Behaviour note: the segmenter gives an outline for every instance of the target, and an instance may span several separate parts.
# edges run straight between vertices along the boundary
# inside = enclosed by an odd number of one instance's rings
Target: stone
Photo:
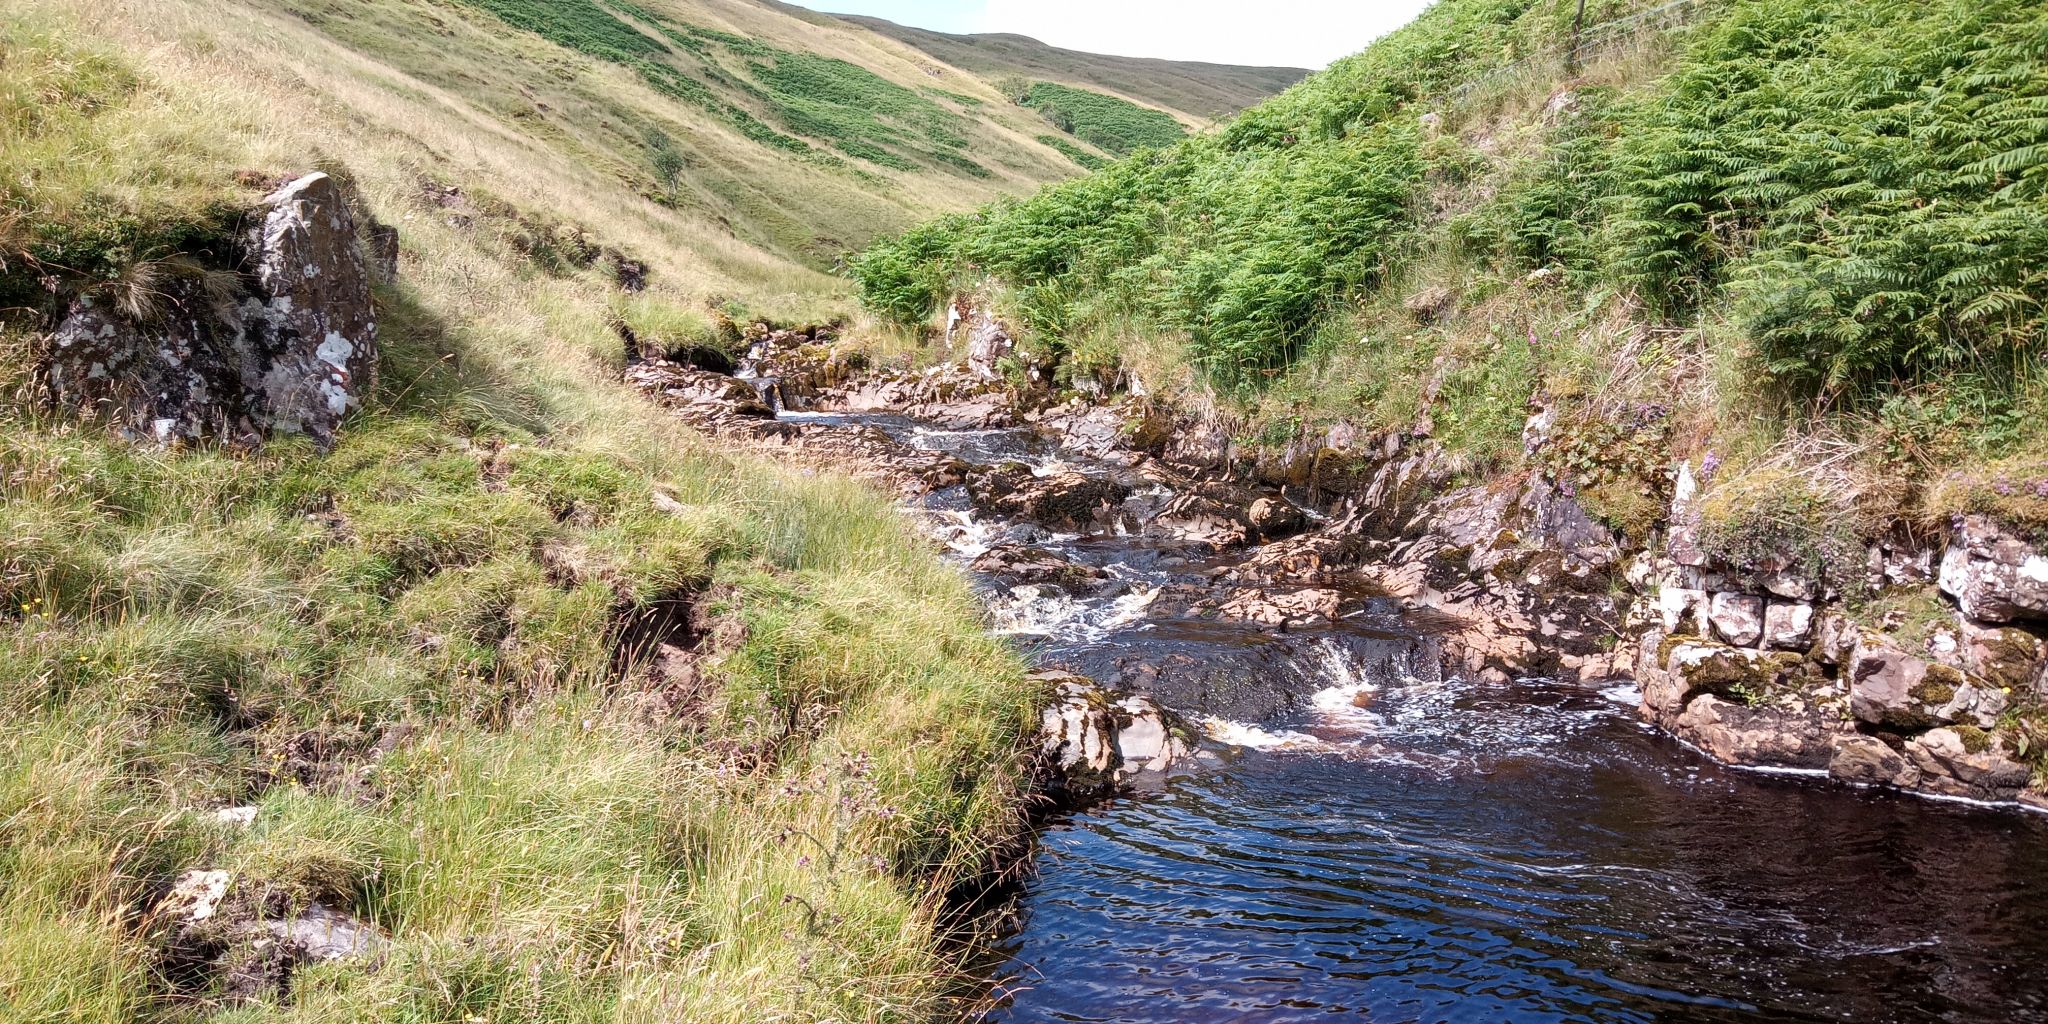
[[[1715,633],[1728,642],[1740,647],[1754,647],[1764,635],[1764,599],[1752,595],[1724,592],[1714,594],[1710,601],[1708,617]]]
[[[1767,646],[1783,650],[1805,650],[1811,645],[1814,633],[1814,608],[1811,604],[1773,601],[1766,607],[1763,626],[1763,642]]]
[[[1944,681],[1943,675],[1954,675],[1954,684],[1961,684],[1961,674],[1929,663],[1871,634],[1861,636],[1847,665],[1852,711],[1858,719],[1873,724],[1913,730],[1939,723],[1924,705],[1923,698],[1938,697],[1937,704],[1946,704],[1954,695],[1954,686]],[[1927,686],[1931,669],[1936,675],[1932,689]],[[1942,686],[1948,686],[1948,692],[1941,692]]]
[[[1838,613],[1829,613],[1820,618],[1812,651],[1813,655],[1824,664],[1837,666],[1847,664],[1853,656],[1860,638],[1860,629],[1847,617]]]
[[[315,903],[290,918],[265,920],[263,926],[274,940],[291,951],[299,960],[324,963],[354,958],[376,958],[389,943],[374,928],[362,921]]]
[[[1710,596],[1707,591],[1673,586],[1664,586],[1659,589],[1659,607],[1665,633],[1672,634],[1693,631],[1702,633],[1708,628],[1707,623]]]
[[[1182,540],[1206,544],[1216,547],[1230,547],[1250,543],[1254,530],[1248,511],[1256,500],[1252,493],[1228,483],[1212,481],[1192,484],[1174,495],[1158,512],[1147,526],[1149,531]]]
[[[1130,486],[1111,479],[1094,477],[1075,472],[1057,472],[1040,478],[1021,465],[1003,465],[974,474],[967,482],[969,494],[977,506],[994,517],[1023,519],[1049,527],[1087,532],[1108,526],[1117,519],[1118,509],[1131,493]]]
[[[1906,741],[1906,754],[1921,773],[1921,788],[1940,794],[1987,800],[2013,800],[2031,780],[2033,769],[2006,756],[2001,740],[1980,730],[1943,727],[1930,730]]]
[[[967,353],[967,365],[974,374],[986,380],[996,380],[1004,375],[1000,364],[1014,352],[1014,341],[1002,323],[983,310],[974,309],[964,318],[968,326]]]
[[[1341,606],[1341,596],[1337,590],[1323,588],[1303,588],[1284,590],[1269,590],[1261,588],[1241,588],[1232,591],[1218,608],[1218,615],[1221,619],[1275,626],[1295,626],[1335,620]]]
[[[1673,499],[1665,539],[1665,553],[1680,566],[1705,567],[1711,561],[1699,543],[1701,516],[1698,482],[1688,461],[1680,464],[1676,474]]]
[[[1801,701],[1754,706],[1735,704],[1708,693],[1694,698],[1677,720],[1674,731],[1724,764],[1815,769],[1828,767],[1838,729],[1822,714]]]
[[[166,315],[145,327],[87,297],[75,301],[49,338],[46,378],[56,406],[83,418],[105,422],[114,433],[132,441],[167,445],[217,437],[254,441],[260,436],[245,388],[244,328],[234,307],[212,308],[192,282],[178,281],[163,286]]]
[[[1268,497],[1261,497],[1250,505],[1247,514],[1250,523],[1263,537],[1276,538],[1300,532],[1307,524],[1307,518],[1301,510],[1288,502]]]
[[[1169,715],[1149,698],[1141,695],[1127,698],[1117,704],[1119,722],[1116,739],[1121,774],[1140,772],[1164,772],[1188,755],[1190,747],[1176,731]]]
[[[260,809],[254,805],[244,805],[214,809],[206,817],[219,824],[240,827],[252,825]]]
[[[2048,691],[2048,641],[2029,631],[2013,626],[1995,626],[1964,618],[1959,622],[1958,639],[1960,661],[1966,670],[1989,686],[2013,694],[2040,694]]]
[[[1910,789],[1919,783],[1920,771],[1906,757],[1878,738],[1861,735],[1843,737],[1837,744],[1828,766],[1830,776],[1840,781],[1866,785],[1891,785]]]
[[[1820,597],[1820,589],[1813,581],[1783,570],[1766,574],[1760,581],[1764,589],[1773,596],[1799,602],[1812,602]]]
[[[360,406],[360,396],[373,386],[378,362],[378,346],[368,278],[348,200],[330,176],[316,172],[294,180],[264,199],[262,219],[251,229],[247,247],[260,298],[244,304],[244,318],[263,329],[251,331],[261,371],[257,386],[270,430],[306,433],[323,445],[331,444],[342,417]]]
[[[2020,620],[2048,620],[2048,559],[2035,546],[2008,532],[1984,516],[1963,516],[1942,558],[1938,581],[1941,589],[1955,598],[1965,616],[1985,623],[2005,623]]]
[[[1045,548],[1006,543],[996,545],[974,558],[969,567],[975,572],[985,574],[1006,585],[1047,584],[1074,595],[1095,590],[1106,582],[1107,574],[1099,568],[1071,561],[1056,551]]]
[[[156,912],[182,924],[190,924],[208,920],[215,916],[232,882],[232,874],[224,870],[201,870],[186,871],[176,879],[170,892],[157,906]]]
[[[1038,677],[1056,682],[1055,698],[1041,713],[1040,746],[1045,755],[1064,776],[1069,787],[1075,790],[1098,789],[1113,782],[1118,755],[1115,746],[1115,720],[1100,692],[1090,681],[1077,677],[1053,675]]]

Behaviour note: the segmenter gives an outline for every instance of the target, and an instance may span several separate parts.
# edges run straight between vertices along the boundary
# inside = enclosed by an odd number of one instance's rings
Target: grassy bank
[[[923,1021],[942,1011],[952,965],[938,938],[941,893],[1016,830],[1017,749],[1035,698],[1010,652],[982,635],[972,597],[878,496],[851,484],[724,457],[609,383],[620,358],[615,321],[654,336],[715,338],[722,313],[821,319],[841,307],[835,283],[499,123],[298,20],[208,5],[86,3],[6,7],[0,112],[6,319],[0,477],[0,1016],[17,1021]],[[256,452],[135,450],[41,406],[29,370],[45,315],[76,293],[146,298],[180,252],[211,237],[257,189],[237,183],[317,166],[352,175],[372,209],[404,233],[400,281],[376,294],[385,357],[378,391],[330,455],[287,441]],[[311,967],[256,1005],[226,1001],[208,976],[169,970],[149,907],[180,871],[202,867],[235,870],[242,894],[283,908],[318,901],[374,922],[394,940],[382,963]],[[614,246],[652,264],[648,291],[626,294],[591,249]],[[681,664],[651,658],[655,636],[695,652]],[[253,803],[252,825],[220,824],[212,810]]]
[[[1753,472],[1812,483],[1784,505],[1730,514],[1856,530],[1941,522],[1969,501],[2027,523],[2023,494],[2048,477],[2040,457],[2048,408],[2042,354],[2048,132],[2034,112],[2048,93],[2043,16],[2035,4],[1753,0],[1685,5],[1590,3],[1593,46],[1570,68],[1562,55],[1576,5],[1545,0],[1443,0],[1414,23],[1213,132],[967,217],[938,220],[870,249],[857,264],[865,302],[880,314],[917,323],[953,288],[983,290],[1073,377],[1132,370],[1159,390],[1182,380],[1216,393],[1249,440],[1285,445],[1336,420],[1433,436],[1474,475],[1520,469],[1533,459],[1575,483],[1610,524],[1640,532],[1666,496],[1662,470],[1672,457],[1714,455],[1728,481]],[[1535,397],[1558,409],[1560,442],[1533,458],[1522,450],[1523,404]]]

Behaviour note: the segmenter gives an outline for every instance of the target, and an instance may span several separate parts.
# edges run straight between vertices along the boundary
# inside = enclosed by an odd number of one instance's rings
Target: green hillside
[[[2048,410],[2041,358],[2048,241],[2047,13],[2029,3],[1741,0],[1723,4],[1593,3],[1582,69],[1563,67],[1573,5],[1545,0],[1444,0],[1406,28],[1207,135],[970,217],[935,221],[865,254],[860,275],[870,308],[917,321],[946,289],[996,277],[1002,303],[1077,375],[1128,366],[1156,376],[1186,366],[1241,409],[1252,435],[1279,440],[1338,417],[1392,430],[1421,425],[1481,470],[1518,464],[1523,404],[1535,395],[1563,400],[1589,466],[1588,480],[1613,489],[1609,518],[1633,525],[1644,514],[1635,479],[1675,447],[1761,461],[1775,447],[1844,438],[1878,481],[1838,523],[1941,516],[1968,487],[1933,486],[1940,472],[2038,451]],[[1608,427],[1630,403],[1679,410],[1657,445]]]
[[[1109,153],[1127,155],[1140,148],[1168,146],[1186,137],[1186,130],[1169,115],[1110,96],[1048,82],[1033,82],[1018,99],[1019,104],[1038,110],[1059,129]]]
[[[1278,93],[1308,74],[1304,69],[1252,67],[1100,55],[1062,49],[1016,34],[951,35],[897,24],[877,18],[837,14],[838,19],[856,24],[919,49],[937,60],[992,80],[1006,78],[1052,81],[1115,94],[1198,121],[1221,120]]]

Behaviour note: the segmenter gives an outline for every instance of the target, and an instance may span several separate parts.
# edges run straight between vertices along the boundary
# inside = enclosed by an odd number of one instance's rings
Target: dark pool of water
[[[1331,741],[1328,749],[1236,753],[1175,781],[1164,794],[1123,800],[1065,823],[1045,835],[1025,920],[1000,976],[1011,990],[990,1021],[1251,1022],[1312,1021],[2048,1021],[2048,820],[2011,809],[1984,809],[1718,768],[1636,723],[1626,699],[1538,683],[1489,688],[1454,682],[1385,686],[1369,713],[1308,715],[1291,725]]]

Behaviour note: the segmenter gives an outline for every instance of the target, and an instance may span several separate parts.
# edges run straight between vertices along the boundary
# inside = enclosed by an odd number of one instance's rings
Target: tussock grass
[[[10,314],[0,428],[0,840],[0,1017],[15,1021],[907,1021],[942,1015],[954,960],[938,943],[941,893],[1015,835],[1018,746],[1037,696],[1009,651],[981,634],[975,602],[880,496],[844,481],[726,457],[608,381],[622,357],[614,316],[661,336],[693,337],[728,306],[777,318],[824,320],[845,312],[830,280],[634,192],[544,134],[516,132],[454,87],[341,44],[332,4],[303,21],[258,9],[80,0],[61,9],[0,7],[14,52],[0,70],[0,96],[66,96],[67,110],[11,99],[1,203],[23,226],[5,255],[5,284],[33,292],[56,239],[113,229],[147,244],[92,243],[91,252],[118,275],[214,228],[216,203],[245,201],[236,170],[293,171],[320,161],[351,174],[374,211],[403,230],[401,284],[377,293],[385,352],[379,392],[327,456],[286,440],[256,452],[135,450],[41,409],[29,387],[36,309]],[[315,899],[372,921],[393,939],[384,962],[305,969],[274,1003],[239,1006],[163,973],[150,905],[183,869],[234,869],[246,894],[295,905]],[[647,664],[614,665],[613,627],[630,608],[676,599],[710,602],[742,626],[698,670],[710,684],[682,711],[661,703]],[[571,223],[654,264],[648,292],[624,297],[599,264],[546,264],[515,239],[527,223]],[[422,175],[461,188],[478,214],[463,221],[422,196]],[[209,811],[249,802],[260,810],[246,829],[213,822]],[[358,32],[419,14],[365,3]],[[103,280],[87,266],[62,269],[67,294]],[[177,129],[189,135],[152,164],[147,148]]]

